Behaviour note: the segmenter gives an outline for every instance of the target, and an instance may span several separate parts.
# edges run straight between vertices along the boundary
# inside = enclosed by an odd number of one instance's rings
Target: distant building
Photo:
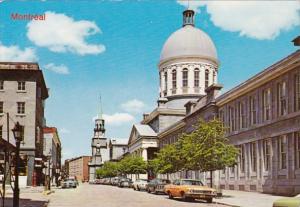
[[[118,161],[120,158],[121,157],[128,152],[128,140],[124,139],[111,139],[109,142],[109,160],[112,161]]]
[[[35,160],[40,160],[43,155],[43,128],[45,125],[44,111],[45,101],[48,97],[48,90],[43,75],[42,71],[37,63],[7,62],[0,62],[0,132],[2,137],[7,140],[7,133],[2,133],[5,131],[9,131],[9,137],[11,144],[15,141],[11,130],[14,126],[14,123],[19,122],[24,128],[24,137],[21,143],[21,150],[22,160],[20,166],[20,186],[42,185],[42,165],[35,165]],[[7,126],[5,117],[8,112],[9,114],[9,127]]]
[[[60,140],[57,129],[54,127],[47,127],[43,128],[44,134],[43,154],[47,157],[47,162],[44,164],[48,167],[44,168],[44,175],[49,175],[49,171],[52,184],[55,185],[59,185],[58,180],[60,176],[61,172],[61,149],[62,149]],[[50,170],[48,165],[50,162]]]
[[[76,177],[77,180],[82,182],[83,181],[88,181],[89,179],[89,170],[88,163],[90,162],[91,158],[91,156],[82,156],[78,157],[67,160],[66,161],[65,167],[68,167],[67,171],[68,173],[68,177]]]

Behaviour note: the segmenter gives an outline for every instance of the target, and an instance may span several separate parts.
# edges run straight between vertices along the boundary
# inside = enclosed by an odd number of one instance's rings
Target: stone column
[[[148,159],[147,153],[147,149],[145,148],[143,148],[142,151],[142,156],[145,161],[149,160]]]

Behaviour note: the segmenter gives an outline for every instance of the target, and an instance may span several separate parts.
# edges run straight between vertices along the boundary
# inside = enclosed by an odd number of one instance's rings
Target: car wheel
[[[137,185],[137,190],[140,191],[140,189]]]
[[[169,199],[173,199],[173,197],[170,191],[168,191],[168,195]]]
[[[150,188],[147,188],[147,192],[150,193],[151,193],[151,192]]]
[[[185,193],[183,192],[181,192],[181,196],[182,200],[187,201],[188,200]]]
[[[153,190],[154,194],[158,194],[155,188]]]
[[[213,199],[214,198],[210,198],[206,199],[207,201],[207,203],[212,203]]]

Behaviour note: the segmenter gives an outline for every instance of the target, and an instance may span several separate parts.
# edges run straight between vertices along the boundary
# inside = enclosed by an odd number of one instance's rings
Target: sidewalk
[[[44,188],[43,186],[40,186],[36,187],[32,187],[20,188],[20,207],[44,207],[48,205],[49,199],[46,197],[48,196],[43,195]],[[11,207],[13,204],[13,193],[11,189],[12,188],[7,188],[6,192],[5,207]],[[2,202],[1,198],[0,201],[1,202]],[[0,205],[1,207],[1,203]]]
[[[281,198],[287,198],[282,196],[277,196],[268,194],[264,194],[255,192],[235,191],[231,190],[223,190],[223,197],[221,198],[216,198],[215,201],[217,203],[225,204],[233,206],[246,207],[272,207],[273,202],[278,199]]]

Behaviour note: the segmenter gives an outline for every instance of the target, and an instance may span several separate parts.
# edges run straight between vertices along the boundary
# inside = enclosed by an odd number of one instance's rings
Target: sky
[[[182,13],[187,6],[196,11],[196,26],[206,32],[211,38],[215,44],[220,62],[218,81],[224,86],[223,93],[298,49],[291,42],[300,32],[300,1],[188,1],[165,0],[96,0],[84,1],[78,0],[58,1],[50,0],[18,1],[0,0],[0,61],[31,61],[38,62],[50,91],[50,97],[46,100],[45,116],[48,126],[53,126],[58,128],[63,150],[63,159],[67,159],[72,157],[91,154],[90,148],[94,125],[94,119],[100,112],[100,93],[101,95],[103,116],[106,121],[106,138],[128,139],[132,125],[141,121],[143,113],[150,112],[156,107],[156,102],[159,95],[158,70],[157,66],[163,44],[172,33],[182,26]],[[46,21],[13,20],[10,15],[15,13],[24,14],[46,14]]]

